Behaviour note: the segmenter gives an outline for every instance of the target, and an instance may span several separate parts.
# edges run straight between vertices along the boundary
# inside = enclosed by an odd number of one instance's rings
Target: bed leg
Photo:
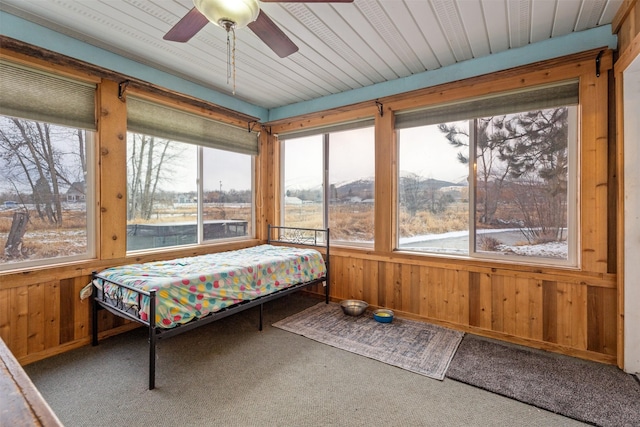
[[[260,304],[259,307],[260,307],[259,320],[259,331],[262,331],[263,329],[263,304]]]
[[[97,301],[98,296],[97,287],[92,284],[93,287],[92,292],[92,346],[98,346],[98,315],[99,305]],[[93,275],[92,277],[92,283],[93,281]]]
[[[328,279],[325,283],[325,303],[328,304],[329,304],[330,300],[330,290],[329,283]]]
[[[151,289],[149,301],[150,302],[149,311],[149,390],[153,390],[155,387],[155,373],[156,351],[156,344],[155,321],[156,315],[155,311],[156,305],[156,291]]]

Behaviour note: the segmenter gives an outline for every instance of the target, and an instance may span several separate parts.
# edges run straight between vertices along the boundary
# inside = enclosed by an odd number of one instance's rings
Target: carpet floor
[[[463,336],[461,332],[422,322],[396,318],[390,323],[380,323],[374,320],[370,311],[358,316],[349,316],[344,314],[339,304],[333,303],[320,303],[301,312],[273,324],[273,326],[301,335],[319,342],[364,356],[432,378],[442,380],[453,356]]]
[[[447,372],[447,377],[459,381],[562,415],[598,426],[640,426],[640,384],[634,376],[625,373],[616,367],[497,341],[466,334],[455,355]]]
[[[440,381],[324,344],[271,326],[278,321],[317,304],[320,300],[301,294],[294,294],[265,304],[265,326],[262,332],[257,331],[258,307],[253,308],[159,343],[156,390],[147,390],[147,364],[148,360],[146,330],[140,329],[102,340],[97,347],[86,346],[25,366],[25,370],[66,427],[106,427],[135,425],[208,427],[212,426],[309,427],[323,426],[360,427],[376,425],[458,427],[508,426],[513,427],[577,427],[585,424],[448,378]]]

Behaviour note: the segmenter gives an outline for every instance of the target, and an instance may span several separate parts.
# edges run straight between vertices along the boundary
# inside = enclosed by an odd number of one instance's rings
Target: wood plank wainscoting
[[[616,291],[615,274],[599,278],[582,278],[576,275],[514,270],[451,263],[423,262],[406,258],[389,259],[332,249],[331,267],[332,295],[339,299],[354,298],[367,300],[371,305],[392,308],[400,316],[423,320],[485,336],[607,363],[616,363]]]
[[[616,267],[616,226],[616,209],[609,196],[617,193],[615,175],[617,167],[609,131],[610,77],[613,53],[605,48],[600,62],[601,76],[595,76],[597,50],[378,100],[383,106],[383,116],[373,101],[280,122],[268,123],[260,137],[260,153],[256,160],[256,239],[232,244],[189,247],[136,256],[126,255],[126,211],[125,200],[126,152],[123,148],[126,129],[126,103],[117,98],[119,76],[67,58],[64,62],[56,55],[11,50],[3,41],[0,56],[98,79],[98,139],[95,163],[97,174],[97,259],[70,264],[0,273],[0,336],[22,365],[90,343],[90,303],[79,299],[80,290],[89,282],[91,272],[114,265],[193,255],[254,245],[266,239],[266,224],[280,224],[280,189],[281,153],[277,132],[347,121],[363,117],[375,117],[376,135],[375,237],[374,248],[331,247],[332,299],[361,298],[373,305],[397,310],[399,315],[426,320],[470,332],[607,363],[615,363],[619,339]],[[579,247],[580,267],[566,268],[403,253],[394,250],[396,209],[395,192],[397,170],[394,112],[568,79],[580,79],[580,114]],[[243,119],[229,116],[188,98],[132,81],[129,89],[155,97],[197,114],[205,114],[238,125]],[[133,326],[103,311],[99,320],[102,336],[123,332]]]

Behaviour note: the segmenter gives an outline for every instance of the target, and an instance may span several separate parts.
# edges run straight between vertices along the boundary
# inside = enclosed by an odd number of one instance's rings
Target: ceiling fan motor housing
[[[210,21],[226,29],[230,22],[233,23],[233,27],[236,29],[245,27],[250,23],[256,20],[260,11],[260,7],[257,0],[193,0],[195,6],[198,10],[203,15]]]

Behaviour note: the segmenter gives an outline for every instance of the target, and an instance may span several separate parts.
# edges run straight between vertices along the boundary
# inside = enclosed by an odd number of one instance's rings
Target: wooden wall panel
[[[347,257],[332,255],[332,266],[342,271],[340,282],[332,291],[332,298],[339,300],[349,298],[364,299],[373,307],[385,307],[396,311],[398,316],[407,316],[518,343],[608,363],[614,363],[616,351],[616,301],[615,276],[611,276],[604,284],[592,284],[583,280],[558,280],[555,274],[549,275],[550,280],[543,280],[544,275],[536,272],[526,275],[519,271],[505,272],[468,271],[464,269],[444,268],[405,260],[389,261],[367,259],[365,254],[359,261],[354,254]]]
[[[621,53],[628,49],[640,32],[640,3],[636,0],[623,0],[623,2],[612,22],[613,31],[618,35],[618,49]]]
[[[0,289],[0,337],[7,344],[11,342],[12,335],[11,324],[11,316],[12,314],[10,308],[10,289]]]
[[[515,314],[516,328],[516,335],[530,339],[539,340],[543,340],[543,302],[542,281],[538,279],[524,278],[516,278],[515,285],[516,310]]]
[[[427,275],[427,317],[436,319],[442,317],[442,303],[440,302],[442,291],[443,269],[439,268],[429,268],[429,271]]]
[[[379,281],[379,270],[377,261],[365,259],[363,265],[363,300],[367,301],[371,304],[375,306],[379,305],[378,295]]]
[[[28,354],[28,331],[29,309],[29,288],[27,286],[10,289],[10,309],[11,317],[10,321],[11,337],[8,345],[14,355],[19,359]]]
[[[28,314],[27,337],[27,354],[36,353],[44,350],[44,328],[45,324],[44,319],[44,309],[45,305],[44,296],[44,292],[45,284],[37,284],[28,287]]]
[[[380,113],[375,115],[375,188],[376,200],[385,202],[375,204],[375,229],[376,238],[374,244],[376,251],[390,251],[394,249],[395,224],[394,215],[395,188],[397,165],[396,134],[394,130],[395,117],[393,112],[387,109],[381,117]]]
[[[59,314],[60,310],[60,302],[59,281],[54,281],[46,284],[44,294],[45,298],[44,321],[44,331],[45,335],[44,342],[44,349],[54,348],[60,344],[60,318]]]
[[[608,84],[602,84],[603,75],[596,77],[595,73],[586,73],[583,77],[580,93],[580,99],[589,99],[594,101],[582,104],[581,163],[582,177],[581,188],[581,221],[582,265],[585,270],[606,273],[608,269],[607,223],[608,181],[608,131],[607,127],[608,107]]]
[[[419,286],[419,297],[420,301],[419,308],[417,314],[422,317],[428,317],[429,309],[429,304],[430,300],[429,293],[430,286],[429,285],[429,277],[430,269],[426,267],[420,267],[418,286]]]
[[[349,290],[349,294],[352,299],[356,299],[363,300],[363,290],[364,286],[363,273],[363,259],[358,259],[353,258],[349,260],[349,275],[348,280]]]
[[[587,287],[564,282],[558,282],[557,285],[557,343],[561,345],[578,349],[586,349],[587,345],[586,328],[587,322],[586,309],[587,305],[586,288]]]
[[[492,324],[492,309],[491,274],[470,272],[469,287],[469,325],[483,329],[491,330]]]
[[[97,177],[99,188],[99,226],[100,232],[98,244],[99,255],[103,259],[122,258],[126,253],[126,225],[127,179],[126,160],[127,118],[125,102],[119,98],[119,83],[105,79],[98,86],[97,96],[99,159],[99,165]]]
[[[331,294],[336,298],[343,299],[347,299],[347,292],[344,287],[349,286],[344,279],[343,275],[345,270],[342,266],[343,258],[332,256],[330,264],[331,274],[330,281],[331,279]]]
[[[447,269],[444,273],[444,279],[447,293],[444,297],[447,305],[445,309],[446,316],[445,320],[458,324],[468,324],[469,318],[469,305],[468,301],[469,287],[469,274],[465,271]]]
[[[587,350],[603,353],[609,355],[615,355],[617,350],[617,294],[615,289],[596,287],[589,287],[587,291],[587,310],[588,314],[587,341]]]
[[[75,304],[75,299],[73,293],[72,279],[65,279],[60,282],[59,290],[61,303],[59,315],[60,321],[60,344],[71,342],[74,340]]]

